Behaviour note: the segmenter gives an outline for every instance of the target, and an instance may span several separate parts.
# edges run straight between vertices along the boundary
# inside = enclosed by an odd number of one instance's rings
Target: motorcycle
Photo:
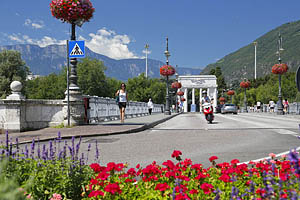
[[[203,112],[205,116],[205,119],[211,124],[214,119],[213,111],[213,107],[212,107],[211,103],[205,102],[203,105]]]

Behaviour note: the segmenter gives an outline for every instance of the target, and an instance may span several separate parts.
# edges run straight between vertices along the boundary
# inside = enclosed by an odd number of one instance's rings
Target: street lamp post
[[[170,109],[169,94],[169,88],[168,84],[169,80],[169,76],[166,76],[166,103],[165,114],[167,115],[171,115]],[[168,59],[170,56],[170,54],[168,50],[168,36],[166,39],[166,51],[164,53],[166,57],[166,65],[169,65],[169,61]]]
[[[177,90],[176,93],[175,97],[176,101],[175,105],[176,113],[178,113],[178,99]],[[179,76],[177,72],[177,64],[176,66],[176,70],[175,77],[177,83],[178,81],[178,76]],[[178,88],[175,89],[178,90]]]
[[[145,62],[146,60],[146,69],[145,76],[147,79],[148,75],[148,60],[147,62],[148,57],[147,59],[149,45],[147,43],[145,46],[145,51],[146,57]]]
[[[254,62],[255,67],[254,72],[255,70],[254,74],[254,78],[256,81],[257,75],[257,62],[256,58],[257,50],[257,42],[255,42],[253,43],[255,48],[255,53],[254,51],[255,55],[254,61],[255,63]]]
[[[279,85],[278,102],[277,107],[278,105],[277,109],[277,113],[278,115],[282,115],[284,114],[283,109],[282,99],[281,88],[281,73],[278,74]],[[278,61],[280,65],[281,63],[281,51],[285,50],[282,47],[282,37],[280,33],[279,32],[278,45],[278,51],[276,52],[278,56]]]

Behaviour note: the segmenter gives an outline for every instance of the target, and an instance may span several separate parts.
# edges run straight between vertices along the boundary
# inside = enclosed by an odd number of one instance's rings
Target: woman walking
[[[125,110],[128,99],[128,95],[126,91],[126,87],[125,83],[122,83],[121,85],[121,89],[118,90],[116,94],[119,98],[118,107],[119,105],[120,113],[120,117],[121,123],[124,123],[125,114]]]

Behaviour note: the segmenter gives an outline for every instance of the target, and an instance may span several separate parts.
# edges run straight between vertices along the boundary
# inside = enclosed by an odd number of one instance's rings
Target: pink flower
[[[53,197],[49,200],[62,200],[62,196],[60,194],[55,193],[51,196]]]
[[[270,153],[269,155],[273,160],[276,156],[276,154],[272,153]]]

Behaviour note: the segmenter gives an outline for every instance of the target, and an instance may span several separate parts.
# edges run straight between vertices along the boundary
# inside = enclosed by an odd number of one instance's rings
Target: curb
[[[170,116],[148,124],[145,124],[140,127],[124,131],[115,132],[109,133],[96,134],[88,135],[78,135],[62,136],[61,139],[70,139],[74,137],[76,138],[80,138],[80,137],[84,138],[100,136],[107,136],[114,135],[127,134],[140,132],[148,129],[152,128],[157,125],[171,119],[176,116],[180,115],[182,113],[178,113]],[[40,139],[37,141],[42,142],[43,142],[55,139],[57,138],[57,136],[55,137],[51,137],[43,139]],[[25,141],[19,142],[19,144],[23,144],[32,143],[32,140],[27,140],[29,141]],[[36,143],[36,140],[35,141]]]

